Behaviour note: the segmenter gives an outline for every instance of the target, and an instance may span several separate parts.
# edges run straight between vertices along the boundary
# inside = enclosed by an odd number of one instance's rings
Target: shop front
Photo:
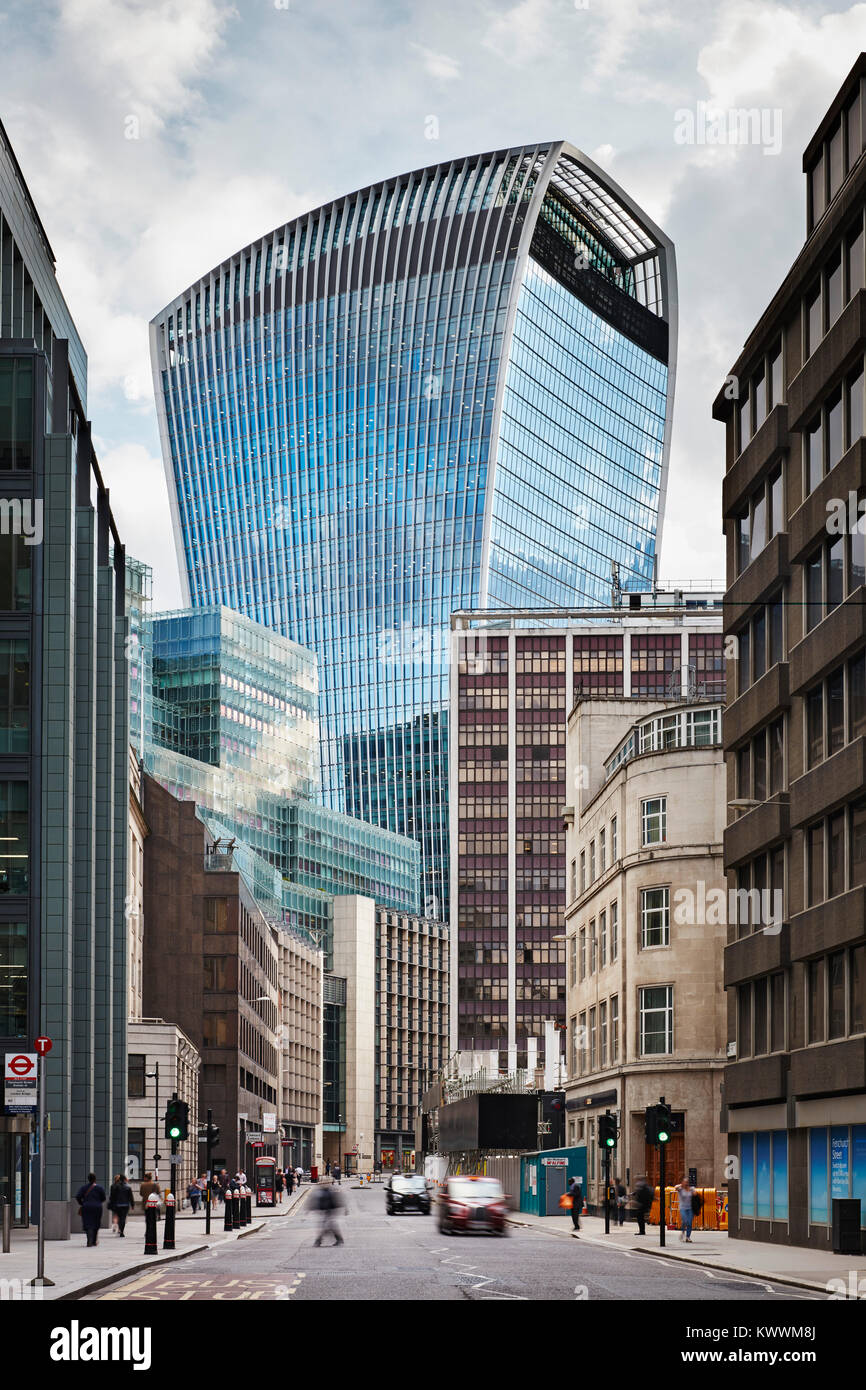
[[[12,1209],[12,1224],[22,1228],[29,1224],[30,1183],[29,1184],[30,1149],[29,1116],[26,1120],[27,1128],[11,1129],[16,1122],[15,1117],[7,1117],[6,1128],[0,1131],[0,1200],[9,1202]]]

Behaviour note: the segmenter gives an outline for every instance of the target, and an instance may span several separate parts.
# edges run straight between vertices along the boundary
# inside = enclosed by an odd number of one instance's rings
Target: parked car
[[[385,1195],[386,1213],[390,1215],[415,1209],[428,1216],[431,1210],[431,1200],[426,1180],[422,1175],[394,1173],[388,1176],[384,1185]]]
[[[437,1200],[438,1210],[438,1230],[444,1234],[487,1232],[504,1236],[509,1233],[506,1218],[508,1207],[508,1198],[498,1180],[485,1177],[468,1175],[448,1177]]]

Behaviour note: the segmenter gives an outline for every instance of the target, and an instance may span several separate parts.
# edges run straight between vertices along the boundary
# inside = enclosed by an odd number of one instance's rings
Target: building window
[[[611,1063],[617,1062],[619,1055],[619,1006],[618,995],[611,996],[610,1007],[610,1028],[611,1032],[610,1041],[610,1057]]]
[[[571,937],[567,943],[569,952],[569,980],[572,987],[576,984],[577,978],[577,945],[575,937]]]
[[[603,827],[599,832],[599,874],[604,875],[606,868],[606,832]]]
[[[843,1125],[812,1128],[809,1132],[809,1218],[811,1224],[830,1225],[833,1199],[859,1198],[861,1206],[861,1227],[866,1226],[866,1125]]]
[[[642,828],[642,845],[646,846],[665,843],[666,839],[666,796],[642,801],[641,806]]]
[[[203,1016],[203,1047],[228,1047],[229,1043],[228,1017],[226,1013],[215,1013],[205,1012]]]
[[[581,927],[579,934],[579,977],[582,982],[586,977],[586,927]]]
[[[31,547],[26,545],[23,537],[11,533],[7,535],[0,533],[0,611],[13,612],[29,610],[31,595]]]
[[[228,900],[223,898],[206,898],[205,903],[205,932],[220,933],[229,931],[228,918]]]
[[[613,902],[610,906],[610,957],[612,963],[618,958],[618,902]]]
[[[600,969],[604,969],[607,964],[607,948],[608,944],[607,933],[607,915],[606,911],[602,910],[599,915],[599,947]]]
[[[643,949],[670,945],[670,887],[641,889],[641,944]]]
[[[577,898],[577,861],[572,859],[570,869],[570,900],[573,901]]]
[[[7,1038],[27,1037],[28,1032],[27,996],[28,992],[28,936],[26,923],[0,922],[0,1036]]]
[[[145,1170],[145,1129],[135,1128],[127,1130],[127,1154],[125,1175],[129,1181],[141,1181]]]
[[[589,1039],[590,1061],[590,1071],[595,1071],[597,1066],[597,1012],[596,1007],[592,1007],[589,1011]]]
[[[616,862],[618,858],[618,846],[617,837],[618,825],[617,818],[615,815],[611,821],[611,855],[612,863]]]
[[[586,889],[586,855],[584,849],[580,853],[580,890],[582,896]]]
[[[146,1079],[145,1075],[146,1061],[146,1054],[128,1054],[128,1086],[127,1093],[129,1099],[139,1099],[146,1096]]]
[[[16,894],[27,894],[29,885],[29,787],[25,781],[0,781],[0,892]]]
[[[598,967],[597,950],[597,938],[596,923],[593,919],[589,925],[590,951],[590,961],[589,972],[591,976],[596,973]]]
[[[6,357],[0,359],[0,471],[31,469],[33,465],[33,365],[30,359]]]
[[[587,1041],[586,1012],[584,1011],[579,1016],[579,1037],[580,1059],[580,1070],[581,1074],[585,1074],[587,1067]]]
[[[659,1055],[668,1054],[673,1051],[673,986],[658,986],[639,989],[639,1050],[641,1055]]]
[[[596,879],[596,843],[594,839],[590,843],[589,874],[589,880],[590,884],[594,883]]]
[[[600,1065],[603,1069],[607,1064],[608,1042],[608,1010],[606,1002],[601,1002],[599,1006],[599,1015]]]
[[[224,956],[206,956],[203,961],[204,967],[204,989],[212,991],[224,991],[227,987],[227,964],[228,958]]]
[[[740,1177],[739,1181],[740,1215],[752,1219],[788,1221],[788,1154],[787,1135],[785,1131],[745,1132],[740,1135]]]
[[[0,753],[12,753],[27,752],[29,747],[29,704],[30,690],[29,667],[29,643],[27,638],[0,638]]]

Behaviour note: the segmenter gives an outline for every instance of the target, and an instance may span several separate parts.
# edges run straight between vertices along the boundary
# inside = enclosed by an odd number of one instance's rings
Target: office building
[[[196,607],[222,603],[299,642],[319,655],[323,784],[325,805],[417,839],[422,848],[424,912],[443,916],[448,893],[447,765],[448,623],[452,610],[477,606],[564,606],[604,602],[615,562],[625,588],[646,589],[652,581],[664,508],[676,348],[676,277],[672,243],[587,155],[562,141],[463,158],[378,182],[271,231],[209,271],[164,308],[151,323],[151,354],[163,452],[186,601]]]
[[[45,1233],[50,1238],[68,1239],[75,1192],[89,1169],[108,1176],[123,1168],[126,1151],[127,924],[128,726],[124,553],[92,444],[87,411],[86,355],[55,278],[55,257],[5,132],[0,125],[0,471],[3,477],[0,516],[0,969],[5,984],[0,1005],[0,1051],[19,1051],[41,1033],[54,1041],[46,1066],[46,1097],[52,1123],[46,1146]],[[31,1205],[32,1116],[21,1113],[0,1116],[0,1193],[11,1202],[14,1223],[27,1224]]]
[[[666,1151],[666,1180],[674,1185],[693,1168],[700,1187],[719,1188],[726,1181],[724,1137],[718,1127],[718,1101],[726,1048],[726,1004],[721,982],[729,899],[721,858],[726,795],[722,740],[723,688],[700,698],[580,697],[567,722],[566,765],[573,798],[566,812],[566,877],[567,1043],[566,1126],[568,1144],[587,1146],[586,1200],[591,1210],[603,1210],[605,1173],[598,1141],[598,1117],[608,1110],[616,1116],[619,1134],[611,1155],[613,1176],[646,1174],[652,1185],[659,1182],[658,1148],[645,1142],[645,1110],[663,1096],[672,1109],[672,1136]]]
[[[198,1101],[201,1065],[200,1053],[179,1025],[161,1019],[139,1018],[130,1022],[128,1030],[128,1130],[126,1164],[123,1170],[138,1199],[140,1183],[149,1172],[158,1180],[163,1191],[171,1190],[176,1196],[178,1211],[185,1201],[187,1188],[204,1170],[206,1155],[198,1144]],[[171,1140],[165,1138],[165,1115],[167,1103],[175,1095],[188,1106],[189,1139],[177,1145],[178,1163],[171,1163]]]
[[[745,905],[729,929],[725,958],[729,1032],[722,1122],[738,1174],[731,1184],[729,1230],[740,1238],[833,1249],[834,1202],[857,1201],[845,1249],[861,1246],[866,1222],[866,651],[866,539],[861,519],[866,495],[866,444],[863,425],[866,352],[866,161],[863,157],[866,54],[861,54],[806,147],[806,241],[748,337],[712,411],[727,429],[723,505],[727,552],[726,625],[734,659],[724,726],[730,816],[724,839],[725,868]],[[767,924],[759,905],[767,890],[783,894],[782,924]]]
[[[562,940],[567,885],[563,812],[585,785],[586,769],[576,769],[577,785],[568,785],[566,777],[567,718],[577,700],[685,699],[724,691],[721,615],[713,609],[721,596],[676,591],[629,597],[627,605],[604,610],[487,612],[454,614],[451,692],[451,868],[453,884],[450,927],[451,1050],[466,1053],[465,1070],[476,1070],[480,1053],[498,1052],[498,1069],[510,1075],[525,1068],[532,1076],[544,1056],[547,1090],[556,1087],[558,1058],[546,1058],[545,1025],[557,1024],[560,1039],[566,1022],[565,958]]]

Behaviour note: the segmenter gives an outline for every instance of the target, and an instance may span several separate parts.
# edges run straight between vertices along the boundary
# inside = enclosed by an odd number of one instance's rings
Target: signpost
[[[53,1286],[53,1282],[45,1277],[44,1268],[45,1184],[45,1057],[52,1048],[52,1040],[44,1035],[35,1040],[33,1053],[7,1053],[5,1057],[5,1109],[7,1114],[36,1114],[35,1141],[39,1176],[37,1250],[37,1273],[30,1286]]]

